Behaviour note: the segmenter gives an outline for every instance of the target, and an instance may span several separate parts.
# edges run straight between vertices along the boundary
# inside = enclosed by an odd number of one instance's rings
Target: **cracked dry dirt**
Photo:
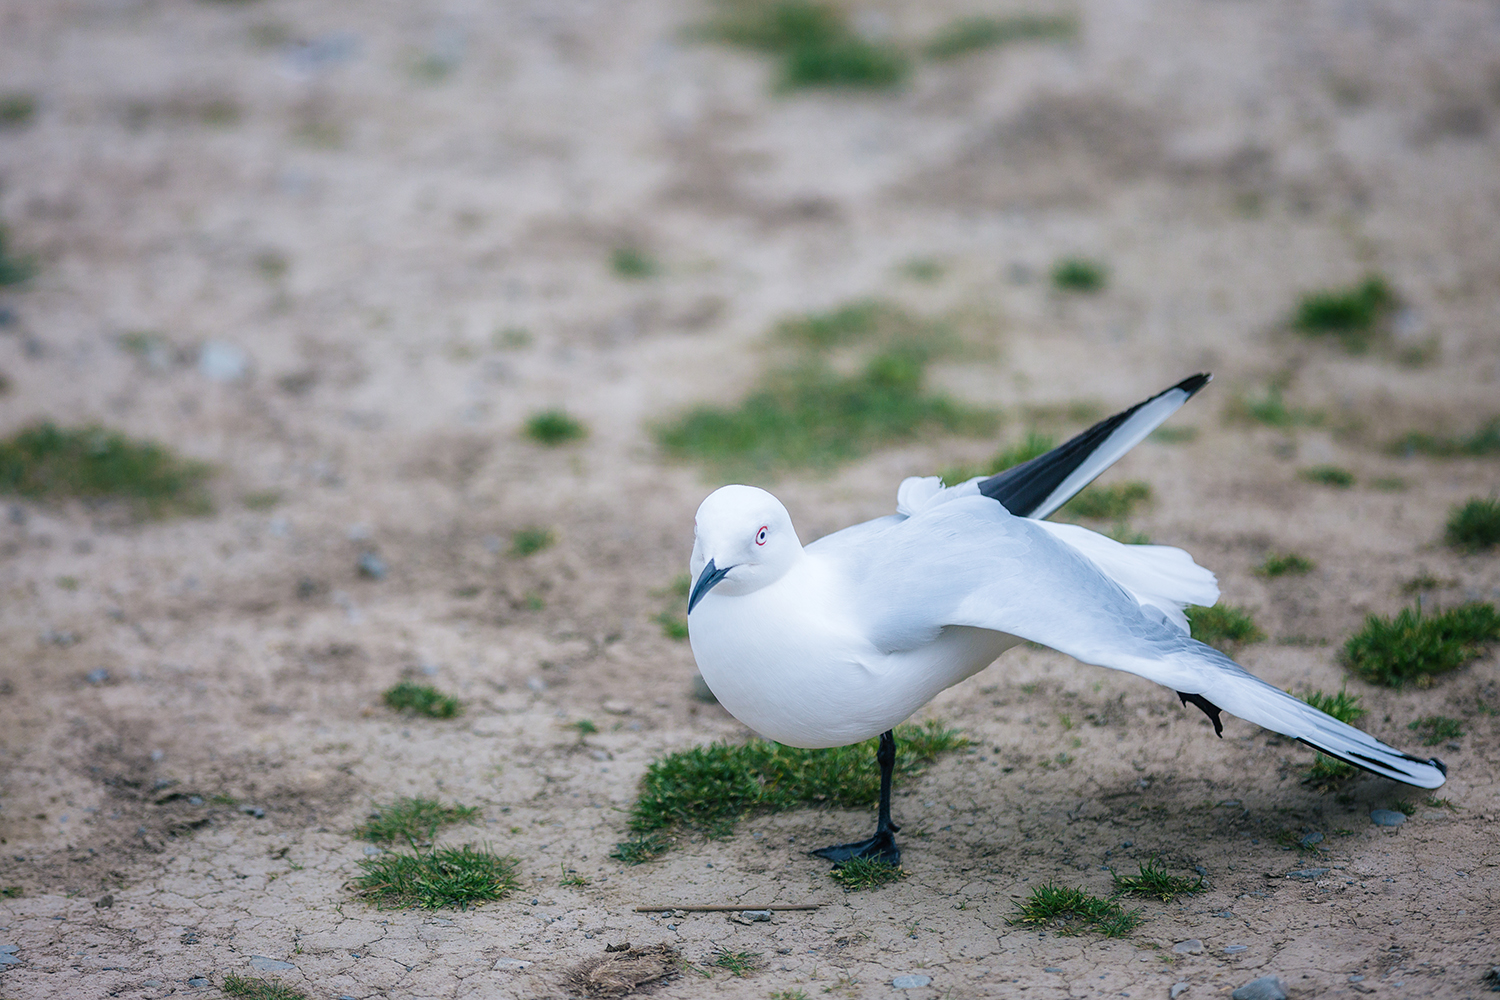
[[[1324,794],[1302,783],[1311,755],[1234,719],[1221,742],[1165,689],[1023,648],[930,707],[974,741],[897,791],[909,879],[846,896],[802,850],[864,830],[867,814],[811,810],[751,819],[726,841],[688,841],[658,862],[627,869],[609,858],[642,769],[664,751],[747,734],[718,708],[693,700],[691,653],[653,622],[689,552],[692,512],[713,478],[661,461],[647,428],[686,404],[746,392],[775,318],[871,295],[958,318],[975,352],[932,373],[953,394],[1007,411],[1006,441],[1034,414],[1082,400],[1113,410],[1203,368],[1218,380],[1175,418],[1195,439],[1144,443],[1110,475],[1150,482],[1158,499],[1131,527],[1192,551],[1271,636],[1239,653],[1250,670],[1296,692],[1345,684],[1335,651],[1366,613],[1399,610],[1404,581],[1430,573],[1436,602],[1500,597],[1500,559],[1453,554],[1436,543],[1450,505],[1497,489],[1495,458],[1398,458],[1381,445],[1409,428],[1466,432],[1499,409],[1500,27],[1492,4],[1085,1],[1079,38],[921,65],[900,94],[772,95],[765,59],[688,39],[708,9],[692,3],[2,0],[0,90],[36,95],[35,120],[0,129],[0,217],[41,273],[0,299],[3,432],[40,418],[109,424],[215,464],[216,515],[136,524],[111,509],[12,503],[0,527],[0,887],[4,998],[214,996],[226,973],[272,976],[320,998],[561,997],[569,970],[615,943],[671,944],[695,962],[721,947],[763,956],[751,976],[681,974],[659,996],[893,996],[893,976],[930,975],[909,997],[1164,997],[1177,982],[1196,1000],[1274,972],[1293,995],[1478,996],[1494,963],[1500,849],[1500,697],[1493,654],[1427,689],[1392,693],[1349,680],[1378,736],[1415,749],[1408,721],[1437,713],[1461,720],[1443,806],[1369,776]],[[345,889],[364,851],[349,833],[375,803],[405,793],[479,805],[483,822],[447,832],[521,857],[523,891],[469,912],[373,911]],[[1141,928],[1119,941],[1010,926],[1014,900],[1048,878],[1105,892],[1109,872],[1156,857],[1208,871],[1210,892],[1146,909]],[[884,451],[829,477],[787,476],[776,484],[806,539],[892,509],[898,479],[991,454],[996,442],[937,438]],[[1297,293],[1384,273],[1406,304],[1390,340],[1357,357],[1284,330]],[[447,723],[396,717],[379,705],[380,691],[410,674],[463,697],[465,715]],[[1284,430],[1225,421],[1231,402],[1277,381],[1323,424]],[[916,40],[979,4],[866,4],[860,24]],[[667,919],[632,912],[637,903],[823,903],[746,927],[712,914]],[[1081,301],[1048,290],[1047,268],[1069,252],[1107,261],[1111,287]],[[554,451],[521,439],[526,414],[559,404],[588,423],[589,439]],[[623,244],[646,248],[663,271],[639,282],[611,275],[608,255]],[[1299,551],[1318,565],[1308,577],[1264,580],[1251,571],[1271,551]],[[549,526],[559,543],[525,560],[506,551],[511,531]],[[1297,477],[1319,462],[1350,468],[1358,484],[1340,492]],[[1404,799],[1417,810],[1401,828],[1375,828],[1367,813]],[[1311,830],[1326,834],[1315,856],[1283,846]],[[936,281],[913,281],[903,263],[937,261]],[[356,572],[365,551],[390,567],[379,581]],[[561,888],[561,864],[592,883]]]

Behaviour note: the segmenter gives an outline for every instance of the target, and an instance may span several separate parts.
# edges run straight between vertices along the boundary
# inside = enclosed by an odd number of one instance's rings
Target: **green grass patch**
[[[611,851],[609,856],[632,866],[644,863],[655,859],[666,853],[672,845],[670,838],[654,833],[640,834],[629,841],[617,843]]]
[[[352,881],[357,893],[382,909],[415,907],[433,909],[449,906],[465,909],[472,905],[503,899],[517,888],[518,859],[465,845],[458,848],[442,848],[422,854],[387,853],[359,862],[363,873]]]
[[[664,610],[651,619],[658,624],[664,636],[677,641],[686,640],[689,636],[688,622],[685,618],[669,610]]]
[[[618,247],[612,251],[610,258],[611,269],[616,276],[630,280],[639,280],[652,277],[659,273],[660,267],[654,258],[638,247]]]
[[[565,863],[559,863],[561,877],[559,883],[559,887],[581,888],[591,886],[591,880],[572,869],[567,868]]]
[[[1433,746],[1463,737],[1466,733],[1460,720],[1442,716],[1426,716],[1409,723],[1407,728],[1422,735],[1424,746]]]
[[[1345,489],[1353,486],[1356,480],[1354,474],[1347,470],[1337,466],[1324,464],[1305,468],[1299,471],[1299,476],[1309,482],[1341,489]]]
[[[714,967],[728,971],[735,977],[743,977],[761,966],[761,953],[745,951],[733,951],[721,948],[716,953],[710,964]]]
[[[584,438],[587,434],[587,429],[582,423],[561,409],[550,409],[533,414],[527,421],[525,427],[526,436],[539,443],[553,447]]]
[[[1308,336],[1330,336],[1338,339],[1349,353],[1360,353],[1366,350],[1385,319],[1397,308],[1398,300],[1385,280],[1373,275],[1356,285],[1345,288],[1311,292],[1302,297],[1293,316],[1292,327]]]
[[[379,844],[403,842],[414,848],[432,843],[438,828],[472,820],[480,814],[479,808],[460,805],[443,805],[437,801],[416,797],[400,798],[388,805],[376,807],[365,821],[354,829],[353,836]]]
[[[758,739],[742,744],[713,743],[670,754],[652,763],[641,780],[639,798],[631,809],[628,824],[633,834],[644,835],[661,831],[694,830],[715,838],[729,835],[739,820],[750,813],[779,811],[810,805],[865,807],[878,802],[879,773],[875,758],[876,738],[851,746],[813,750],[794,748]],[[931,720],[921,725],[906,724],[896,728],[898,776],[910,776],[924,769],[938,754],[957,749],[968,743],[958,731]]]
[[[1108,278],[1107,268],[1100,262],[1084,258],[1070,257],[1059,260],[1054,266],[1051,272],[1052,285],[1059,291],[1077,293],[1091,294],[1100,292],[1106,287]]]
[[[1272,384],[1262,397],[1241,396],[1234,400],[1226,410],[1226,417],[1232,421],[1261,424],[1265,426],[1281,429],[1289,429],[1300,426],[1315,426],[1321,424],[1324,418],[1320,412],[1288,406],[1284,400],[1282,387]]]
[[[1148,484],[1138,481],[1130,481],[1108,486],[1091,484],[1066,503],[1060,511],[1070,516],[1101,519],[1124,520],[1133,514],[1138,507],[1152,500],[1152,490]]]
[[[1140,864],[1138,875],[1121,875],[1111,869],[1115,896],[1131,895],[1151,897],[1167,903],[1181,895],[1188,895],[1204,891],[1207,884],[1202,876],[1176,876],[1171,874],[1162,866],[1154,861]]]
[[[1481,457],[1500,453],[1500,417],[1495,417],[1481,425],[1471,434],[1454,436],[1412,431],[1395,440],[1388,446],[1388,450],[1404,457],[1420,454],[1438,457]]]
[[[1368,714],[1368,710],[1361,706],[1359,696],[1350,694],[1342,687],[1337,694],[1328,694],[1321,691],[1314,691],[1301,699],[1309,705],[1331,716],[1339,721],[1352,724]],[[1357,771],[1352,765],[1318,752],[1308,776],[1315,781],[1344,778],[1352,775]]]
[[[1444,540],[1450,546],[1473,553],[1489,549],[1500,543],[1500,501],[1495,498],[1472,498],[1461,506],[1454,507],[1451,511],[1445,527]]]
[[[886,885],[907,877],[907,873],[904,868],[878,859],[851,858],[829,871],[829,876],[842,885],[846,892],[862,891]]]
[[[1001,449],[989,461],[970,465],[950,467],[940,474],[944,483],[951,486],[979,476],[989,477],[1044,454],[1055,446],[1055,438],[1029,430],[1026,437]]]
[[[455,697],[441,693],[431,685],[422,685],[408,680],[404,680],[383,693],[384,703],[393,710],[412,713],[438,719],[448,719],[457,716],[461,709],[460,701]]]
[[[33,93],[14,91],[0,94],[0,128],[19,128],[28,125],[35,117],[37,102]]]
[[[780,62],[777,87],[784,90],[817,87],[880,89],[896,87],[904,81],[910,70],[910,58],[897,46],[865,39],[853,30],[843,10],[833,4],[794,0],[736,0],[722,5],[723,14],[700,33],[708,39],[754,49],[775,56]]]
[[[531,526],[512,531],[510,552],[512,556],[523,558],[537,553],[552,546],[557,541],[555,532],[547,528]]]
[[[1189,620],[1192,638],[1211,646],[1246,645],[1262,641],[1266,638],[1265,634],[1255,623],[1249,610],[1242,607],[1220,603],[1210,607],[1190,606],[1185,612]]]
[[[913,333],[913,322],[903,312],[877,300],[861,299],[824,312],[816,312],[784,319],[778,322],[775,329],[776,338],[804,347],[824,350],[866,341],[882,332]]]
[[[590,719],[579,719],[572,723],[571,727],[575,729],[580,735],[580,739],[587,736],[596,734],[600,731],[598,725]]]
[[[1049,882],[1034,889],[1029,897],[1017,903],[1017,914],[1008,921],[1014,924],[1051,927],[1064,934],[1070,934],[1086,928],[1093,928],[1107,937],[1119,937],[1128,933],[1140,922],[1142,910],[1127,911],[1116,902],[1091,895],[1078,888],[1071,888]]]
[[[144,516],[161,517],[176,514],[200,515],[210,513],[213,506],[204,486],[212,471],[207,464],[178,457],[171,449],[157,443],[136,441],[119,433],[92,426],[68,429],[44,422],[24,429],[0,442],[0,492],[48,502],[72,498],[90,501],[121,501]]]
[[[37,273],[36,259],[29,255],[14,256],[9,250],[9,232],[4,226],[0,224],[0,287],[23,284]]]
[[[1270,553],[1255,570],[1257,575],[1272,578],[1288,575],[1304,575],[1315,569],[1315,564],[1310,560],[1296,553]]]
[[[259,978],[243,977],[235,973],[231,973],[225,976],[221,986],[222,991],[226,996],[248,1000],[309,1000],[308,995],[304,992],[281,982]]]
[[[1005,17],[972,16],[958,19],[943,28],[925,45],[924,52],[930,59],[949,60],[976,52],[1009,44],[1030,41],[1063,41],[1076,39],[1079,26],[1075,18],[1064,16],[1044,16],[1023,14]]]
[[[842,375],[821,358],[808,358],[799,364],[773,373],[737,407],[700,406],[657,430],[658,441],[671,457],[697,460],[724,470],[769,471],[792,468],[829,468],[861,457],[880,446],[909,440],[925,432],[984,434],[994,431],[999,419],[993,412],[960,403],[945,395],[923,389],[930,351],[914,340],[878,352],[856,374]]]
[[[1493,604],[1473,601],[1436,615],[1424,616],[1419,608],[1405,608],[1392,619],[1370,614],[1362,630],[1349,638],[1342,650],[1342,661],[1356,674],[1369,682],[1399,688],[1409,683],[1429,687],[1434,676],[1454,670],[1480,657],[1488,645],[1500,639],[1500,617]]]

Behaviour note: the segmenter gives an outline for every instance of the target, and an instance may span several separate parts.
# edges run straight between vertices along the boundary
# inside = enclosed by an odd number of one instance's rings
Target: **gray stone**
[[[1290,879],[1315,880],[1327,874],[1331,870],[1328,868],[1312,868],[1310,869],[1298,870],[1286,873],[1286,877]]]
[[[1169,993],[1171,1000],[1174,1000],[1189,988],[1189,983],[1183,981],[1175,984],[1171,987]]]
[[[533,962],[510,958],[499,958],[493,967],[494,971],[521,971],[530,966]]]
[[[1361,974],[1355,973],[1349,975],[1347,981],[1350,983],[1357,983],[1361,982],[1366,978]]]
[[[1299,843],[1301,847],[1311,847],[1320,843],[1325,839],[1325,835],[1321,832],[1311,832],[1302,837]]]
[[[1063,972],[1063,969],[1059,967],[1046,967],[1042,970],[1046,973],[1059,973]]]
[[[1178,954],[1201,954],[1204,950],[1204,946],[1202,941],[1198,939],[1189,939],[1174,944],[1172,948],[1173,953]]]
[[[765,909],[760,910],[748,910],[742,911],[740,915],[750,921],[761,922],[771,921],[772,917],[772,911]]]
[[[204,988],[212,985],[209,979],[201,977],[192,977],[187,982],[187,986],[194,988]]]
[[[7,944],[5,945],[0,945],[0,953],[13,954],[19,950],[19,946],[11,944]]]
[[[1287,1000],[1288,995],[1283,984],[1276,975],[1268,975],[1256,979],[1233,991],[1231,995],[1232,1000]]]
[[[238,807],[240,812],[258,819],[265,817],[265,810],[261,807],[250,805],[242,805]]]
[[[18,964],[23,961],[19,956],[13,953],[0,953],[0,965],[9,965]]]
[[[1403,813],[1394,810],[1380,809],[1370,811],[1370,820],[1377,826],[1398,827],[1406,822],[1407,818]]]
[[[296,968],[294,964],[264,956],[252,955],[250,959],[250,966],[258,971],[288,971]]]
[[[932,981],[931,977],[923,975],[909,974],[896,977],[890,982],[893,987],[899,989],[911,989],[923,987],[929,985]]]
[[[158,988],[163,985],[160,981],[152,979],[144,980],[141,985],[146,988]]]

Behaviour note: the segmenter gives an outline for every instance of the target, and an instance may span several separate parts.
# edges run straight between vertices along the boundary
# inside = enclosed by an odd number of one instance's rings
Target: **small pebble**
[[[1325,839],[1325,835],[1321,832],[1311,832],[1300,839],[1299,843],[1301,847],[1311,847],[1320,843]]]
[[[1361,982],[1366,978],[1361,974],[1356,973],[1349,976],[1347,981],[1351,983],[1357,983]]]
[[[933,981],[930,976],[911,974],[893,978],[891,985],[896,989],[911,989],[925,987]]]
[[[1230,945],[1224,948],[1224,952],[1227,954],[1236,954],[1248,950],[1248,946],[1242,945]]]
[[[204,988],[212,985],[209,979],[201,977],[194,977],[187,980],[187,986],[195,988]]]
[[[1286,873],[1286,877],[1292,879],[1315,880],[1327,874],[1331,870],[1328,868],[1313,868],[1311,869],[1299,870]]]
[[[142,986],[146,988],[158,988],[163,985],[159,980],[149,979],[142,982]]]
[[[1169,993],[1171,1000],[1174,1000],[1189,988],[1189,983],[1184,981],[1174,984],[1170,989]]]
[[[494,971],[521,971],[533,964],[529,961],[510,958],[499,958],[493,967]]]
[[[1376,826],[1397,827],[1405,823],[1407,818],[1403,813],[1394,810],[1380,809],[1370,811],[1370,819]]]
[[[1042,970],[1047,973],[1060,973],[1064,970],[1058,967],[1047,967]]]
[[[101,667],[93,670],[88,673],[85,678],[88,683],[95,685],[104,684],[109,678],[109,673],[107,669]]]
[[[239,812],[246,814],[258,819],[265,817],[265,810],[261,807],[250,805],[240,805]]]
[[[292,963],[274,959],[266,956],[252,955],[250,959],[251,967],[259,971],[287,971],[295,969],[295,965]]]
[[[1200,954],[1204,951],[1204,946],[1202,941],[1198,939],[1189,939],[1174,944],[1172,950],[1175,954]]]
[[[751,921],[762,922],[766,922],[772,920],[772,911],[763,909],[764,910],[751,910],[741,911],[741,916]]]
[[[1231,995],[1232,1000],[1287,1000],[1288,995],[1282,982],[1273,974],[1256,979],[1233,991]]]
[[[373,580],[383,580],[387,573],[387,568],[385,563],[376,553],[366,551],[360,555],[357,564],[358,572],[360,576]]]

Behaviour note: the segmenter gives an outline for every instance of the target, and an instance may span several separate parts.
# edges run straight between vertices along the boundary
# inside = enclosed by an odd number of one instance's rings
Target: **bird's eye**
[[[755,540],[757,545],[764,545],[768,535],[768,526],[762,526],[757,533]]]

